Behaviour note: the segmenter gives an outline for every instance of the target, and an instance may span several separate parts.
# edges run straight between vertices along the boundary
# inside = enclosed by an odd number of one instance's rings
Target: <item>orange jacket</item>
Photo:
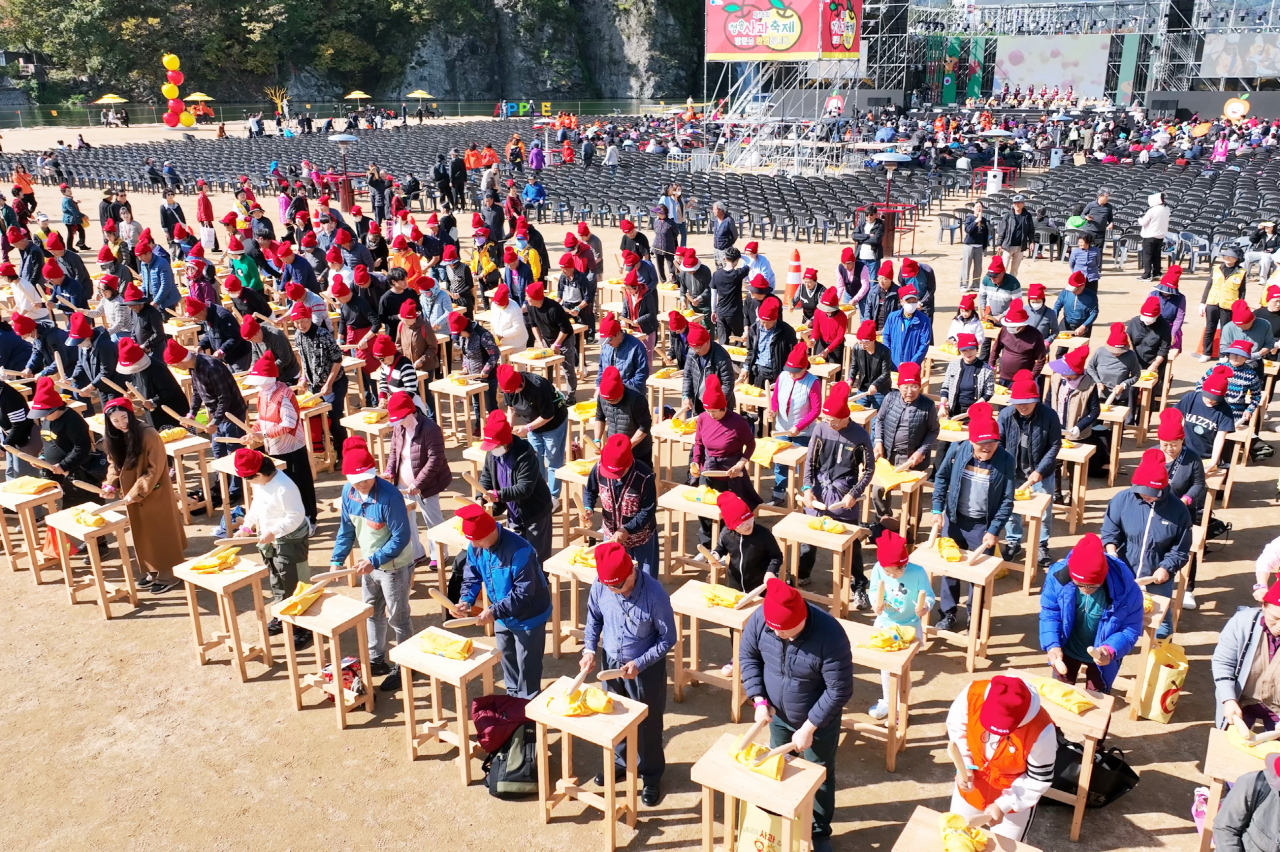
[[[464,164],[468,170],[474,169],[478,169],[482,167],[480,152],[468,149],[464,155]]]
[[[981,709],[990,680],[980,680],[972,683],[968,691],[967,742],[973,762],[977,769],[973,771],[973,786],[969,792],[960,791],[965,801],[978,811],[984,810],[1027,771],[1027,756],[1046,727],[1052,724],[1049,714],[1041,707],[1038,713],[1028,724],[1016,729],[1003,739],[989,760],[985,757],[986,751],[984,736],[989,736],[982,727],[979,720]]]
[[[480,163],[482,167],[488,167],[498,162],[499,158],[497,152],[491,146],[486,145],[480,153]]]
[[[411,250],[396,250],[389,253],[388,260],[388,269],[400,268],[405,270],[409,288],[416,292],[419,292],[419,281],[422,277],[421,262],[420,256]]]

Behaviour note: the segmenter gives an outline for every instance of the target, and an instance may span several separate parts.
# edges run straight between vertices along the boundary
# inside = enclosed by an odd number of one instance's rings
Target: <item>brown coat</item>
[[[403,355],[410,360],[419,372],[436,370],[440,365],[437,341],[433,328],[419,318],[412,323],[402,319],[398,329],[398,347]]]
[[[172,567],[183,561],[187,540],[177,505],[176,497],[168,476],[168,462],[163,442],[155,428],[145,427],[143,437],[144,447],[135,466],[121,470],[109,465],[106,482],[116,487],[123,498],[131,501],[127,507],[136,555],[144,571],[157,573],[166,578],[172,576]]]

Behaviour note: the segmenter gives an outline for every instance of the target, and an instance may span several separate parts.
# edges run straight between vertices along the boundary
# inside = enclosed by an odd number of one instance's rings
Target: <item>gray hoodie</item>
[[[1218,852],[1272,852],[1280,847],[1280,778],[1277,774],[1277,761],[1267,761],[1263,770],[1244,774],[1236,782],[1223,801],[1212,826],[1214,840]]]

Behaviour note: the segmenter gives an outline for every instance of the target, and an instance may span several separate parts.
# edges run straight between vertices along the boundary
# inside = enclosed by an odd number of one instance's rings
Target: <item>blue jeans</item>
[[[679,235],[679,243],[680,247],[686,247],[688,231],[687,223],[677,223],[676,228]]]
[[[1014,512],[1007,523],[1005,529],[1005,538],[1010,544],[1017,545],[1022,544],[1024,533],[1022,516]],[[1039,543],[1041,547],[1048,547],[1053,511],[1052,500],[1042,516],[1042,524]],[[1031,492],[1036,493],[1046,493],[1051,495],[1055,494],[1056,473],[1031,486]]]
[[[653,578],[657,579],[659,570],[659,535],[656,529],[648,542],[642,545],[627,548],[627,552],[634,560],[638,569]]]
[[[773,464],[774,479],[773,495],[785,495],[788,484],[788,468],[779,464]],[[793,443],[800,446],[809,446],[810,440],[810,435],[800,435],[789,438]]]
[[[568,419],[557,428],[541,433],[532,431],[528,432],[528,439],[539,459],[547,469],[546,478],[553,497],[559,498],[560,485],[556,477],[557,468],[564,466]]]
[[[234,424],[227,420],[221,420],[216,424],[215,437],[244,437],[244,431]],[[212,455],[215,460],[219,458],[233,454],[239,445],[215,440],[212,444]],[[229,503],[233,504],[239,501],[242,489],[240,477],[230,476],[229,481],[229,494],[227,498]],[[218,487],[216,478],[211,486],[217,495]]]

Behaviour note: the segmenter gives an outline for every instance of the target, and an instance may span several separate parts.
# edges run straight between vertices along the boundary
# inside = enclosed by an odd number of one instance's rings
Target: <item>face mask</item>
[[[1034,310],[1040,310],[1045,305],[1044,301],[1030,301],[1030,307]]]
[[[244,378],[244,383],[249,386],[254,387],[265,388],[277,380],[270,377],[250,375]]]
[[[911,316],[916,312],[918,305],[914,303],[902,303],[902,310],[905,316]]]
[[[522,250],[526,249],[529,245],[527,240],[521,238],[517,238],[515,242],[518,248]]]
[[[489,451],[496,457],[501,457],[506,454],[508,448],[505,446],[499,446]]]
[[[1154,317],[1141,316],[1140,318],[1142,323],[1148,326],[1153,325],[1158,318]]]
[[[473,240],[473,242],[475,247],[479,248],[485,245],[485,240],[477,238]]]

